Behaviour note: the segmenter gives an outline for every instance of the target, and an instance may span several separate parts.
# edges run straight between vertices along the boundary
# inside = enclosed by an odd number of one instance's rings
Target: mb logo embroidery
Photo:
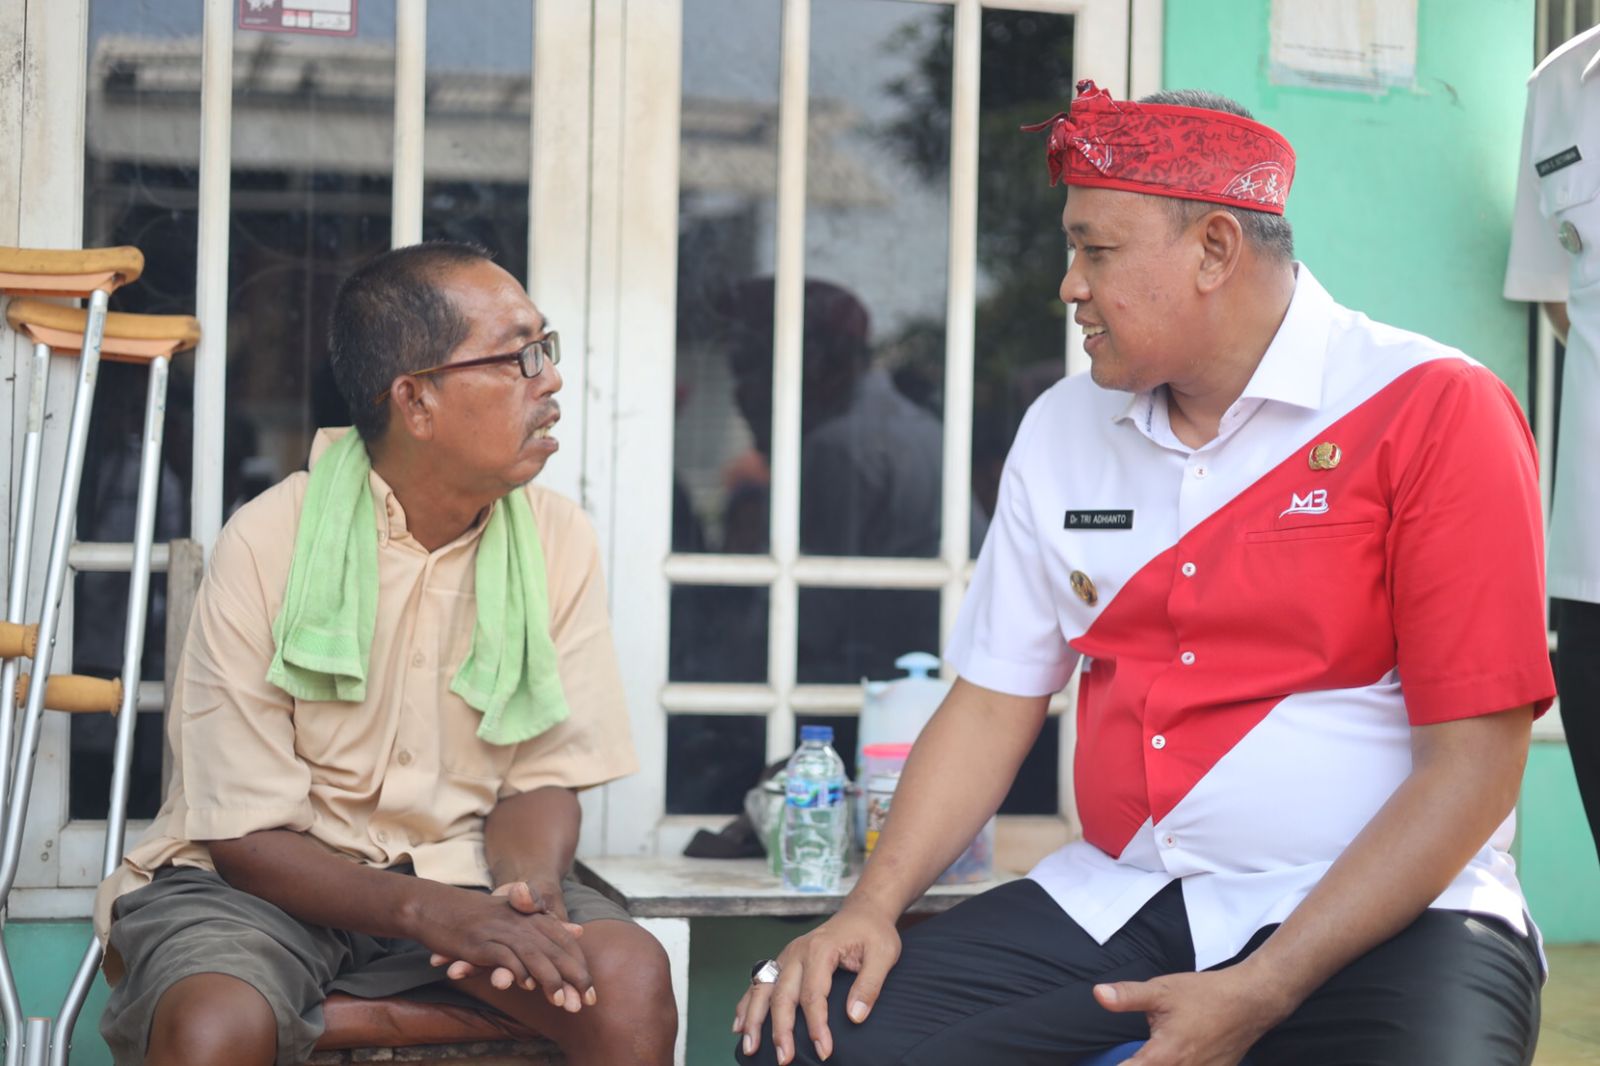
[[[1296,493],[1291,493],[1291,505],[1280,514],[1280,518],[1293,514],[1322,514],[1328,512],[1327,489],[1315,489],[1303,496]]]

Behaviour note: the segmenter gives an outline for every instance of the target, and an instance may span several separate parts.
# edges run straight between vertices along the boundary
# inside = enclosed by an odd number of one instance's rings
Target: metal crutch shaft
[[[77,497],[87,439],[109,295],[105,290],[97,290],[91,295],[71,419],[60,494],[52,537],[40,624],[39,646],[34,662],[34,674],[47,678],[53,656],[60,606],[65,586],[68,552],[74,531]],[[21,734],[6,812],[3,852],[0,856],[0,905],[7,901],[18,869],[46,687],[45,683],[32,686],[21,721]],[[17,1066],[19,1049],[11,1035],[23,1031],[26,1039],[34,1035],[34,1019],[21,1031],[11,1019],[22,1017],[14,980],[0,981],[0,994],[6,999],[0,1006],[8,1025],[5,1058],[6,1066]]]
[[[137,698],[144,644],[155,515],[159,484],[169,360],[161,357],[151,362],[142,448],[134,545],[135,557],[130,577],[122,679],[123,698],[118,717],[109,808],[101,877],[109,877],[121,862],[126,824],[127,801],[137,714]],[[73,1029],[97,973],[102,953],[98,939],[91,939],[58,1015],[50,1051],[50,1066],[67,1066]]]
[[[15,524],[12,539],[12,555],[5,621],[20,624],[25,621],[28,562],[31,556],[32,532],[35,515],[50,354],[48,345],[35,342],[29,376],[30,391]],[[0,700],[0,803],[8,793],[12,763],[16,716],[11,700]],[[0,692],[13,692],[19,669],[16,659],[8,659],[0,667]],[[7,1018],[9,1032],[15,1030]]]

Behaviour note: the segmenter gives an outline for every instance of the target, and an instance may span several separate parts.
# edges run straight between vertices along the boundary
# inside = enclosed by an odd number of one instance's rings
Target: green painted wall
[[[17,973],[17,982],[25,1016],[56,1016],[91,935],[88,921],[60,921],[38,922],[19,921],[9,924],[4,931],[6,950]],[[72,1066],[111,1066],[111,1057],[98,1032],[98,1022],[109,990],[102,979],[97,980],[74,1031],[71,1052]]]
[[[1581,806],[1569,753],[1562,742],[1535,742],[1530,753],[1519,806],[1518,871],[1533,916],[1549,943],[1600,942],[1600,863]]]
[[[1297,151],[1297,174],[1286,213],[1296,229],[1298,253],[1337,300],[1384,322],[1417,331],[1462,349],[1497,371],[1519,394],[1526,395],[1527,311],[1501,299],[1526,80],[1533,62],[1534,0],[1420,0],[1416,88],[1376,95],[1271,85],[1268,78],[1270,0],[1166,0],[1164,85],[1214,90],[1236,99],[1288,138]]]

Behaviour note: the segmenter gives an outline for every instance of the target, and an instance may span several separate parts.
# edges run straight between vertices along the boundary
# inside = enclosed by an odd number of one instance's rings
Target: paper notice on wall
[[[238,0],[236,24],[239,29],[250,30],[348,36],[355,35],[357,27],[357,0]]]
[[[1273,83],[1380,93],[1394,87],[1409,87],[1415,83],[1417,42],[1417,0],[1272,0],[1270,74]]]

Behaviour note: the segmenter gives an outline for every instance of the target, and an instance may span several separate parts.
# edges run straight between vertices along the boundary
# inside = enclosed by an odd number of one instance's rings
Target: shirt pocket
[[[1540,179],[1541,208],[1559,235],[1569,225],[1580,243],[1576,251],[1564,243],[1571,256],[1571,286],[1576,289],[1600,281],[1600,160],[1581,159]]]
[[[1363,536],[1375,529],[1375,521],[1368,519],[1347,522],[1309,524],[1285,528],[1244,532],[1243,542],[1250,545],[1286,544],[1314,540],[1329,540]]]

